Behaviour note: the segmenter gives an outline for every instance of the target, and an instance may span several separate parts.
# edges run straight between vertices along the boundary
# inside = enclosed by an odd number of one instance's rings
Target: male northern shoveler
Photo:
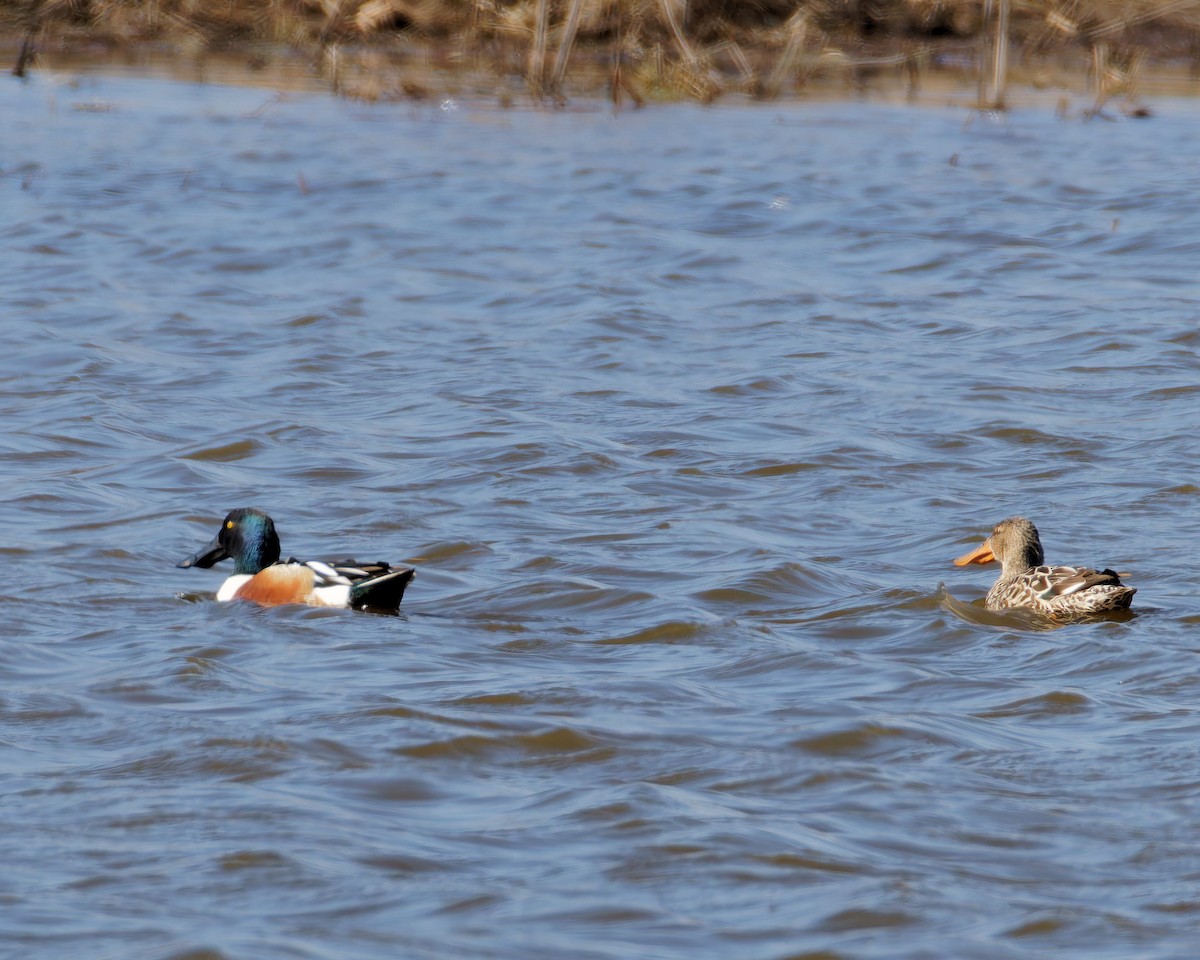
[[[237,599],[251,600],[266,606],[293,603],[397,611],[407,585],[416,573],[412,567],[393,567],[384,562],[360,564],[352,560],[336,562],[286,560],[280,563],[280,544],[272,519],[258,509],[242,508],[229,512],[214,540],[193,556],[181,562],[176,566],[208,568],[225,559],[234,559],[234,572],[222,585],[215,596],[218,601]]]
[[[1037,529],[1029,520],[1022,517],[1012,517],[999,522],[981,546],[953,561],[960,566],[974,563],[985,564],[998,559],[1002,566],[1001,575],[985,596],[988,609],[1028,608],[1055,619],[1070,619],[1129,607],[1136,589],[1122,584],[1117,573],[1109,569],[1099,571],[1085,567],[1044,565],[1044,555]]]

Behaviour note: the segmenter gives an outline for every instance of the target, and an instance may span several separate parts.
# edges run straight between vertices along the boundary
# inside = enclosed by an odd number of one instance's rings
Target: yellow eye
[[[227,521],[225,525],[227,529],[231,529],[234,527],[234,523],[231,521]]]

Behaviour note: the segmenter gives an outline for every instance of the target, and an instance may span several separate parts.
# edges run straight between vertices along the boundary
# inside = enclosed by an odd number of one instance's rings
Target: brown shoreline
[[[362,100],[420,100],[454,96],[563,103],[569,98],[609,97],[617,104],[640,105],[649,101],[783,98],[872,94],[915,100],[948,96],[994,110],[1019,102],[1083,99],[1081,109],[1143,115],[1142,96],[1193,95],[1200,90],[1200,21],[1165,5],[1105,4],[1096,0],[1072,21],[1052,9],[1009,11],[1008,0],[948,4],[925,0],[881,0],[866,13],[859,4],[759,0],[749,3],[660,0],[527,0],[519,3],[443,0],[290,0],[264,5],[246,0],[182,11],[183,3],[81,1],[72,5],[35,2],[0,10],[0,49],[16,75],[40,69],[151,69],[193,79],[319,89]]]

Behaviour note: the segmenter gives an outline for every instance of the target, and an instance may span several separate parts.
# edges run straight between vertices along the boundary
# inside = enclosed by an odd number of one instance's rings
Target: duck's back
[[[989,592],[986,602],[988,607],[994,609],[1028,606],[1055,617],[1084,615],[1128,608],[1137,589],[1122,583],[1117,573],[1109,569],[1099,570],[1085,567],[1063,566],[1038,566],[1016,577],[997,581]]]

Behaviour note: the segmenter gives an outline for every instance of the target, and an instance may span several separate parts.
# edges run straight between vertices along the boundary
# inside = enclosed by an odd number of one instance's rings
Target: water
[[[17,958],[889,958],[1190,958],[1200,917],[1196,660],[1197,348],[1195,104],[1164,100],[1150,122],[1087,123],[1031,108],[998,121],[951,108],[841,102],[734,108],[499,112],[460,104],[364,107],[319,96],[109,77],[70,85],[45,74],[0,86],[7,129],[0,156],[5,628],[0,654],[0,768],[4,785],[0,941]],[[274,515],[287,553],[413,562],[420,569],[399,616],[212,603],[219,573],[173,567],[210,538],[227,509],[251,504]],[[1110,564],[1139,589],[1133,618],[1038,631],[978,607],[995,570],[949,565],[1005,515],[1032,516],[1052,561]]]

